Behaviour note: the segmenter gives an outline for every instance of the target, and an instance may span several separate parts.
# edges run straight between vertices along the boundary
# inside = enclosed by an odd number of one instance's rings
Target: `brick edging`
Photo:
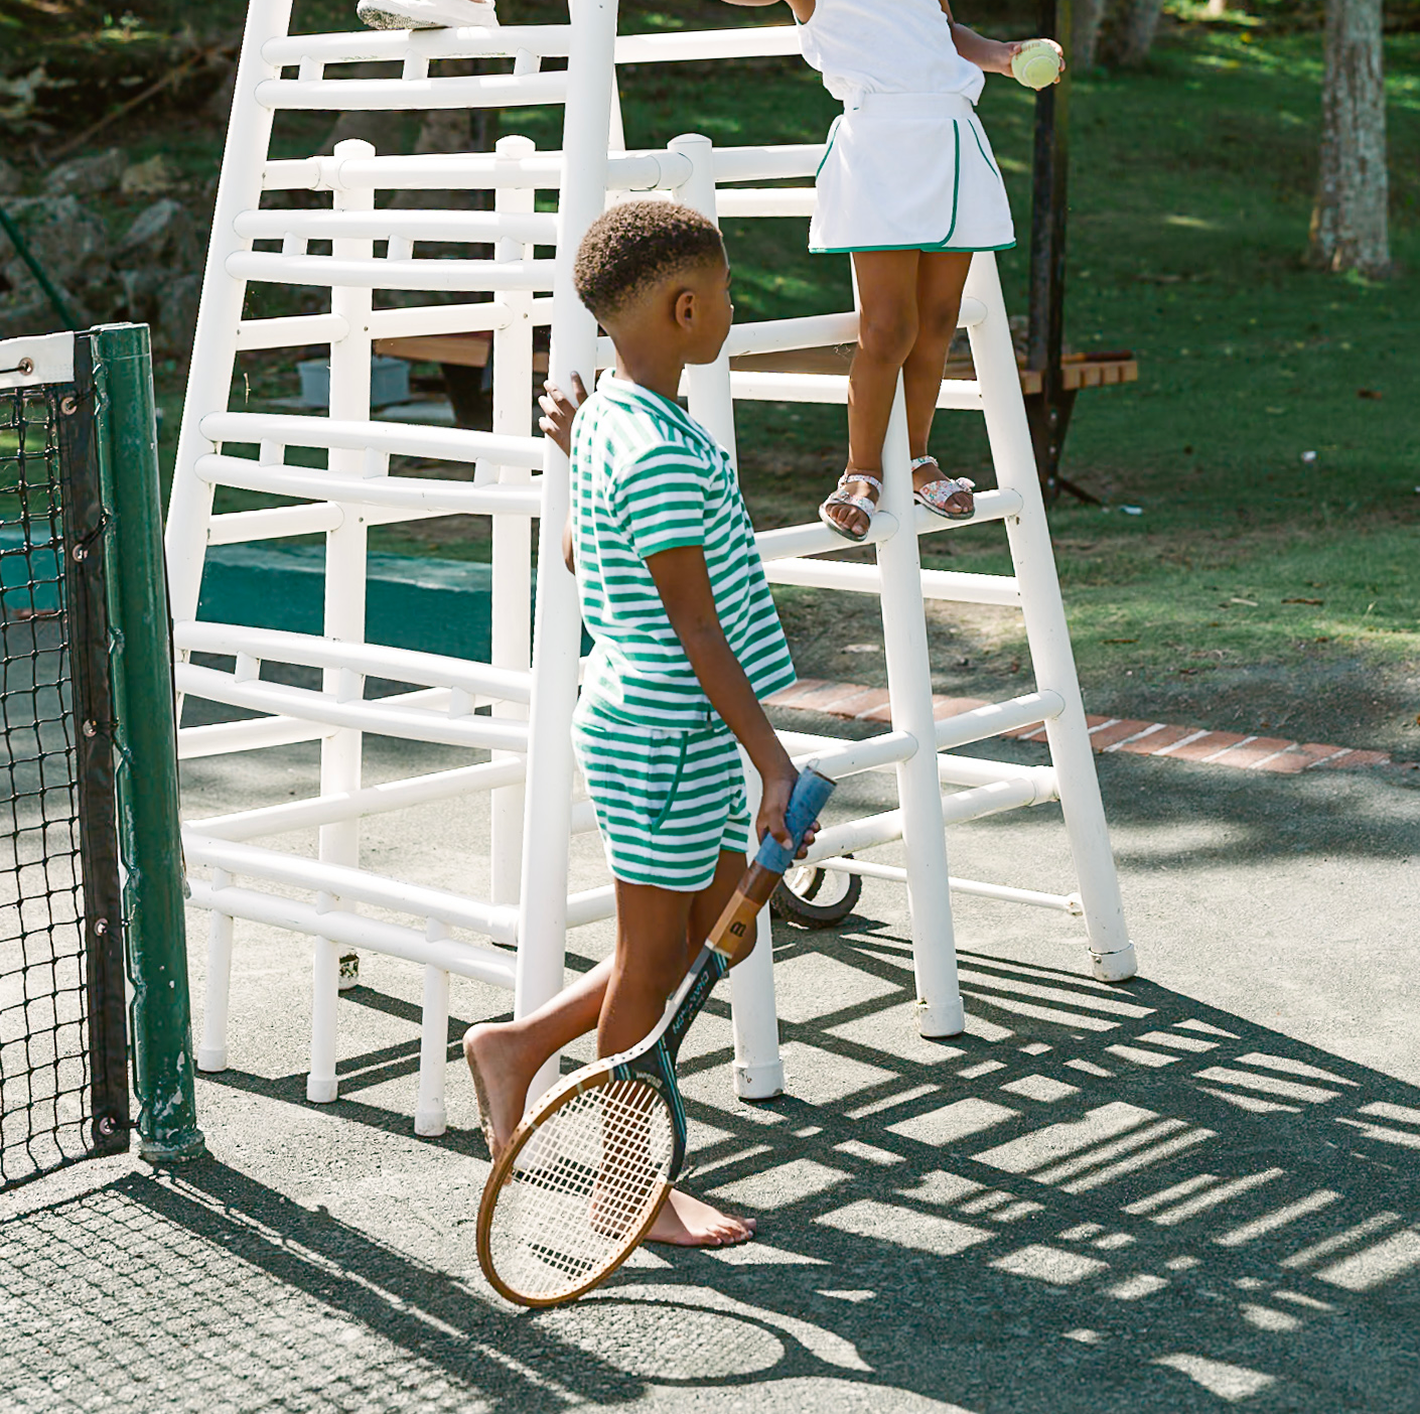
[[[1387,753],[1285,739],[1144,720],[1090,715],[1086,717],[1092,748],[1099,754],[1119,752],[1293,775],[1313,769],[1344,770],[1390,767],[1420,771],[1420,763],[1394,762]],[[855,720],[890,723],[889,692],[850,683],[805,679],[767,699],[767,705],[820,713]],[[983,700],[933,695],[934,714],[939,720],[989,704]],[[1029,727],[1003,733],[1023,740],[1045,742],[1044,727]]]

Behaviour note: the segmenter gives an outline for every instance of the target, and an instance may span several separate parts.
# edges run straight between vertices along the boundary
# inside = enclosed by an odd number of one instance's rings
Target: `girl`
[[[803,55],[845,109],[833,125],[816,182],[817,201],[808,239],[811,252],[852,254],[861,328],[849,378],[847,468],[819,511],[823,522],[853,542],[866,539],[881,487],[882,448],[899,372],[903,378],[916,502],[950,520],[973,514],[972,481],[946,476],[927,448],[932,420],[972,251],[1008,249],[1015,241],[1004,185],[973,107],[987,72],[1010,74],[1012,57],[1024,44],[992,41],[953,21],[948,0],[786,0],[799,23]],[[777,0],[728,0],[735,4],[762,6]]]

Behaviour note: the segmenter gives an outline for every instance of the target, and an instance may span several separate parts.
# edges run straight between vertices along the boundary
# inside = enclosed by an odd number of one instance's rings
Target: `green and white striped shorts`
[[[611,872],[621,881],[695,893],[711,884],[721,851],[748,852],[750,823],[742,764],[736,739],[725,726],[693,730],[659,730],[618,723],[579,708],[573,723],[573,747],[592,799]]]

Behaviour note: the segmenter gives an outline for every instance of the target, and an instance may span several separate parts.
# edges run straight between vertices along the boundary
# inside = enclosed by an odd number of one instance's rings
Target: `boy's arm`
[[[665,550],[648,557],[645,562],[666,609],[667,616],[712,706],[742,744],[763,781],[763,795],[757,824],[761,833],[767,832],[787,847],[791,841],[783,817],[798,774],[768,720],[740,663],[730,648],[719,620],[702,546],[690,545]]]
[[[549,380],[544,383],[544,394],[538,398],[544,415],[539,419],[539,427],[560,448],[564,455],[570,457],[572,426],[577,409],[587,396],[581,377],[575,370],[571,375],[573,393],[570,397]],[[571,517],[570,512],[563,530],[562,541],[563,558],[569,573],[575,573]]]

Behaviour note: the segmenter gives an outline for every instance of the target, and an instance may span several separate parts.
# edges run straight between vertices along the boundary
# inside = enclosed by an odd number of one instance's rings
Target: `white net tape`
[[[622,1080],[582,1092],[552,1114],[526,1141],[496,1201],[489,1229],[489,1251],[493,1268],[509,1290],[531,1301],[555,1301],[583,1288],[618,1262],[647,1219],[668,1176],[674,1145],[672,1117],[656,1089],[639,1080]]]

